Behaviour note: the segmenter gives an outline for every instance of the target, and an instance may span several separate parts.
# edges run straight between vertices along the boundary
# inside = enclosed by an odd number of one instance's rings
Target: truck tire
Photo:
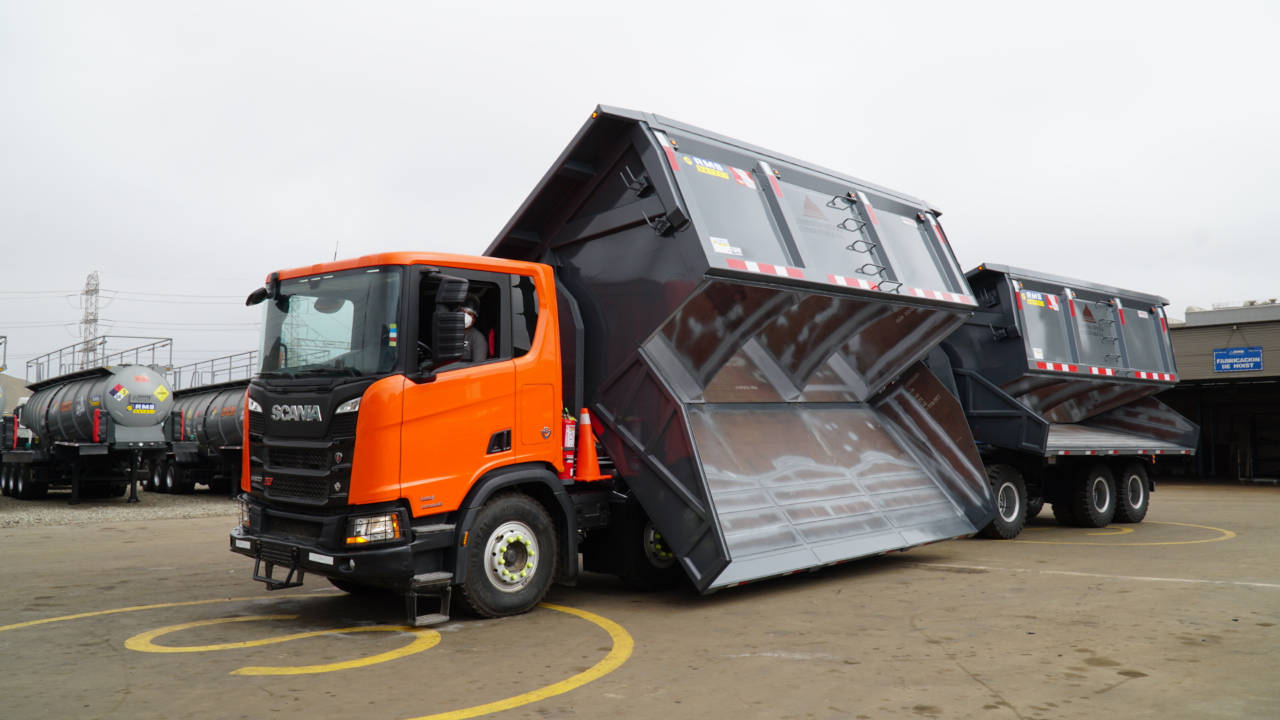
[[[1027,519],[1029,520],[1038,516],[1042,511],[1045,502],[1043,497],[1029,497],[1027,504]]]
[[[1145,517],[1149,508],[1149,479],[1144,466],[1138,463],[1131,463],[1123,466],[1116,485],[1116,509],[1113,521],[1124,523],[1140,523]]]
[[[151,492],[161,492],[164,474],[164,460],[153,460],[148,463],[148,471],[147,476],[143,483],[144,490]]]
[[[1071,504],[1065,501],[1061,501],[1052,503],[1052,508],[1055,520],[1061,525],[1069,526],[1073,526],[1077,524]]]
[[[9,464],[0,465],[0,495],[7,497],[11,495],[11,486]]]
[[[168,462],[164,460],[157,460],[153,467],[152,483],[153,487],[151,489],[158,493],[165,493],[170,492],[166,484]]]
[[[1027,517],[1027,503],[1025,485],[1021,473],[1012,465],[996,464],[986,468],[987,477],[996,501],[996,517],[978,533],[982,537],[996,539],[1011,539],[1017,536],[1024,527]]]
[[[611,529],[611,546],[605,553],[616,552],[618,565],[615,574],[632,590],[651,591],[671,588],[681,580],[683,573],[675,555],[663,540],[662,536],[638,502],[633,498],[624,505],[617,522]]]
[[[1114,477],[1109,467],[1101,462],[1090,466],[1079,478],[1071,504],[1076,526],[1100,528],[1109,524],[1114,516],[1116,508],[1116,493]]]
[[[165,485],[166,491],[174,493],[185,494],[192,492],[194,488],[194,483],[188,479],[188,474],[184,468],[174,461],[167,464],[165,479]]]
[[[465,547],[466,579],[460,587],[462,598],[474,613],[483,617],[496,617],[523,613],[533,608],[545,596],[555,575],[558,555],[557,535],[554,524],[544,508],[530,497],[521,493],[502,493],[490,499],[481,509],[469,534],[473,541]]]

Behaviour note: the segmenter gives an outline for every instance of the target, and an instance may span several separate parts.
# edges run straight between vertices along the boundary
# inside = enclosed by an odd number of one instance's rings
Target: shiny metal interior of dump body
[[[555,265],[562,292],[566,407],[589,406],[603,421],[605,443],[626,486],[635,494],[700,591],[974,533],[992,517],[990,493],[961,407],[920,361],[967,318],[975,303],[930,206],[916,199],[657,116],[601,107],[581,130],[487,253]]]
[[[944,344],[967,408],[978,391],[968,383],[983,383],[1006,395],[1042,423],[1038,451],[1048,455],[1085,451],[1124,454],[1193,454],[1199,428],[1152,396],[1176,383],[1177,373],[1164,308],[1168,301],[1158,296],[987,263],[967,274],[982,309]],[[974,433],[978,442],[1014,449],[1019,449],[1016,433],[1004,432],[994,423],[975,422]]]

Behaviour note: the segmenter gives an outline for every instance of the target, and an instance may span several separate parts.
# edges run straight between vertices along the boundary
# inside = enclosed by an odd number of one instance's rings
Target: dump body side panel
[[[585,403],[605,427],[603,438],[626,489],[637,497],[700,591],[975,532],[991,516],[989,492],[958,405],[949,393],[928,395],[939,386],[917,362],[965,320],[974,301],[930,207],[918,200],[689,126],[641,113],[599,108],[487,252],[498,256],[547,262],[579,307],[584,329],[583,370]],[[930,445],[944,438],[953,445],[944,463],[936,460]]]

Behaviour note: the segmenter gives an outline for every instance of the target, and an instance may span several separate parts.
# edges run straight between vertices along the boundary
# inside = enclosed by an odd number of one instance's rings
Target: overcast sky
[[[78,293],[90,271],[100,272],[102,333],[174,337],[175,365],[254,348],[259,310],[243,308],[243,297],[274,269],[384,250],[482,252],[598,103],[658,113],[926,199],[938,208],[962,267],[998,262],[1161,294],[1176,318],[1189,306],[1280,296],[1280,2],[1158,3],[890,2],[577,3],[79,2],[0,0],[0,335],[8,336],[9,374],[24,376],[26,359],[79,339]]]

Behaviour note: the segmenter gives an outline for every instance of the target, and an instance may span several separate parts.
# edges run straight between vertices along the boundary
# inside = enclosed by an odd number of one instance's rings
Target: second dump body
[[[243,522],[232,535],[233,550],[254,558],[268,587],[286,587],[303,571],[325,575],[343,587],[373,585],[417,593],[457,586],[484,615],[520,611],[539,596],[525,575],[509,576],[514,561],[541,580],[557,555],[559,578],[573,580],[580,550],[588,568],[634,577],[636,561],[657,572],[676,564],[701,592],[973,533],[991,519],[992,501],[961,407],[921,360],[966,319],[975,303],[929,205],[904,195],[657,116],[600,107],[482,257],[395,252],[276,273],[258,297],[265,300],[264,369],[249,385]],[[587,407],[598,436],[607,478],[567,474],[565,417]],[[473,326],[483,359],[436,364],[432,358],[464,301],[480,309]],[[544,512],[555,527],[553,538],[540,531]]]
[[[930,363],[942,376],[951,376],[987,466],[1000,464],[1018,469],[1033,509],[1039,500],[1051,502],[1066,521],[1091,525],[1113,517],[1134,522],[1144,516],[1152,487],[1145,467],[1160,458],[1194,454],[1199,428],[1153,396],[1178,381],[1164,307],[1168,301],[1158,296],[1006,266],[985,264],[967,273],[980,307],[975,316],[946,341]]]

